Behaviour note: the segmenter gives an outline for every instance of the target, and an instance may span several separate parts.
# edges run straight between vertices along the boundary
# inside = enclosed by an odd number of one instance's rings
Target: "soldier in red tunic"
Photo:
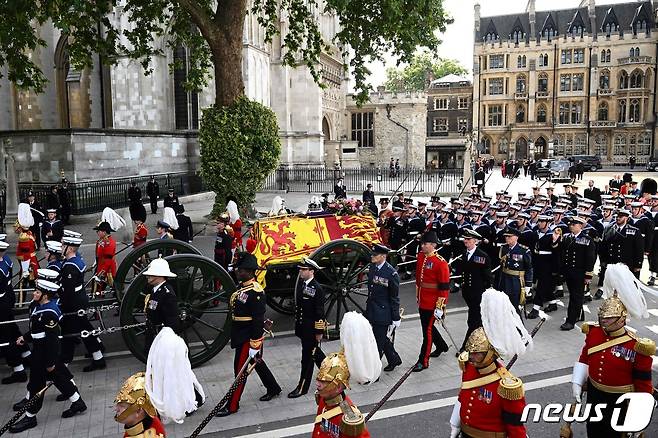
[[[21,281],[28,281],[32,284],[37,277],[37,273],[39,266],[36,254],[37,249],[36,244],[35,237],[29,228],[34,224],[34,219],[31,213],[29,205],[22,203],[18,207],[18,219],[14,226],[15,231],[18,235],[18,243],[16,249],[16,255],[21,267]]]
[[[651,375],[652,357],[656,352],[656,344],[652,339],[638,338],[634,331],[628,330],[626,326],[626,317],[648,318],[647,307],[637,280],[625,264],[607,265],[603,289],[604,295],[608,296],[598,311],[598,323],[583,323],[581,329],[586,335],[585,342],[579,358],[574,366],[572,380],[574,397],[579,404],[586,384],[588,404],[607,404],[602,421],[587,423],[587,432],[589,437],[618,437],[627,435],[614,431],[610,425],[614,407],[621,407],[620,418],[624,418],[627,405],[616,405],[617,400],[622,393],[639,392],[653,393]]]
[[[482,295],[482,318],[484,327],[479,327],[473,331],[466,342],[465,349],[459,356],[459,365],[463,372],[461,388],[450,421],[452,438],[459,436],[466,438],[491,437],[526,438],[526,429],[521,420],[525,404],[523,384],[521,380],[510,373],[498,359],[504,355],[506,359],[515,354],[523,354],[526,350],[526,342],[531,342],[531,336],[525,329],[516,310],[504,293],[490,288]]]
[[[418,372],[429,367],[429,357],[438,357],[442,353],[448,351],[448,346],[434,325],[435,320],[445,317],[445,310],[449,293],[450,272],[448,264],[436,251],[438,240],[435,231],[427,231],[421,239],[421,250],[417,257],[416,280],[416,292],[423,337],[423,341],[418,361],[413,371]],[[437,347],[431,352],[432,343]]]
[[[133,248],[137,248],[142,245],[146,243],[148,234],[148,228],[144,224],[146,218],[146,214],[144,210],[144,216],[136,216],[134,220],[135,226],[134,234],[133,239]]]
[[[124,432],[123,437],[140,438],[164,438],[166,434],[163,426],[145,388],[145,375],[142,371],[133,375],[126,380],[115,399],[115,420],[124,425]]]
[[[102,296],[106,286],[112,287],[117,268],[115,256],[116,250],[116,242],[110,234],[113,230],[108,222],[103,221],[94,228],[98,236],[95,252],[96,256],[96,265],[95,276],[98,280],[95,283],[95,294]]]

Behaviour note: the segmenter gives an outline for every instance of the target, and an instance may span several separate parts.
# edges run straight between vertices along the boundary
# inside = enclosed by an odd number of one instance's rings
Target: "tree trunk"
[[[231,104],[238,98],[244,94],[244,83],[242,77],[242,65],[243,33],[246,11],[246,0],[232,0],[221,2],[220,10],[214,22],[215,27],[212,38],[208,41],[213,57],[215,78],[216,106],[227,106]]]

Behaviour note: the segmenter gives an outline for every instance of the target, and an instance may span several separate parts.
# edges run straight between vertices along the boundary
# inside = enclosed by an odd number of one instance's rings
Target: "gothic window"
[[[501,105],[493,105],[488,107],[488,126],[502,126],[503,122],[503,110]]]
[[[606,52],[606,58],[605,62],[607,63],[610,63],[611,61],[611,53],[610,49],[607,49]]]
[[[587,145],[586,136],[584,135],[578,134],[575,136],[574,147],[574,155],[583,155],[587,153]]]
[[[357,141],[359,147],[374,147],[374,112],[357,112],[351,114],[351,137],[352,141]]]
[[[646,132],[639,134],[637,141],[637,155],[641,156],[644,155],[644,156],[649,155],[650,151],[651,138],[651,134]]]
[[[489,154],[491,153],[491,141],[489,137],[483,137],[481,143],[482,141],[482,153]]]
[[[598,156],[603,158],[607,158],[607,134],[596,134],[594,141],[594,154]]]
[[[610,89],[610,72],[607,70],[603,70],[600,75],[599,80],[599,88],[603,90],[607,90]]]
[[[636,70],[631,74],[629,84],[630,82],[630,87],[628,88],[642,88],[643,86],[643,74],[640,70]]]
[[[571,64],[572,62],[572,50],[570,49],[563,49],[561,52],[561,64],[565,65],[566,64]]]
[[[574,49],[573,54],[573,63],[576,64],[580,64],[584,63],[585,53],[584,49],[580,48],[581,49]]]
[[[570,134],[566,136],[565,146],[564,153],[567,156],[573,155],[573,138]]]
[[[517,106],[516,111],[516,123],[524,123],[525,121],[525,105],[521,104]]]
[[[624,71],[623,70],[619,78],[619,88],[622,89],[627,89],[629,84],[629,81],[628,74]]]
[[[524,75],[518,75],[516,79],[516,93],[525,93],[526,91],[526,76]]]
[[[508,152],[508,140],[505,138],[503,138],[499,140],[498,147],[498,153],[501,154],[507,154]]]
[[[185,87],[189,72],[189,50],[183,46],[177,46],[174,51],[174,62],[176,67],[173,72],[174,88],[174,100],[175,128],[179,130],[199,129],[199,112],[198,91],[188,91]]]
[[[488,42],[493,42],[498,40],[498,35],[492,32],[490,32],[486,34],[485,40]]]
[[[493,78],[489,80],[489,94],[492,95],[499,95],[503,94],[503,78]]]
[[[605,49],[601,51],[600,57],[600,61],[601,63],[605,63],[606,62],[605,59],[606,51]]]
[[[546,106],[542,104],[538,106],[537,115],[537,122],[544,123],[546,122],[547,118],[547,113]]]
[[[524,33],[520,30],[515,30],[513,33],[512,38],[515,44],[518,45],[520,41],[522,41],[524,38]]]
[[[538,92],[547,92],[548,90],[548,77],[545,73],[541,73],[538,78]]]
[[[627,122],[626,121],[626,109],[627,105],[625,100],[619,100],[618,103],[618,122],[623,123]]]
[[[629,112],[629,122],[632,123],[638,123],[642,120],[640,120],[641,115],[640,104],[638,100],[637,99],[633,99],[630,103]]]
[[[565,124],[569,124],[570,107],[570,103],[568,102],[564,102],[559,104],[559,124],[563,125]]]
[[[608,119],[608,106],[607,102],[603,102],[599,105],[598,110],[598,120],[601,121],[607,121]]]
[[[616,135],[614,140],[613,155],[618,156],[626,156],[626,139],[624,135],[623,134],[619,134],[617,135]]]
[[[571,123],[574,124],[580,124],[582,120],[582,103],[578,102],[574,103],[572,103],[571,108]]]
[[[574,74],[572,80],[572,91],[582,91],[584,86],[584,74]]]
[[[489,65],[490,69],[500,69],[504,68],[504,55],[491,55]]]
[[[544,64],[544,55],[542,54],[540,54],[538,59],[538,63],[539,67],[543,67],[547,65]]]
[[[571,75],[569,74],[564,74],[560,75],[560,91],[567,92],[567,91],[571,91]]]

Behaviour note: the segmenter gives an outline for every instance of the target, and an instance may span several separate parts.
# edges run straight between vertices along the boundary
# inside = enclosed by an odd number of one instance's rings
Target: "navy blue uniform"
[[[516,310],[523,301],[524,287],[531,285],[533,280],[532,258],[528,248],[517,243],[512,249],[506,243],[501,247],[499,255],[501,271],[498,283],[499,289],[507,294]]]
[[[385,355],[389,364],[395,364],[400,362],[400,358],[387,334],[388,327],[395,321],[400,320],[399,299],[399,288],[400,278],[394,267],[386,262],[380,267],[371,263],[368,274],[368,298],[366,304],[365,316],[372,325],[380,356]]]
[[[464,350],[466,341],[472,332],[477,328],[482,326],[481,314],[480,309],[482,294],[492,285],[493,279],[491,272],[491,259],[485,251],[477,247],[469,259],[466,248],[462,253],[462,257],[455,262],[455,273],[462,276],[461,280],[462,293],[465,301],[468,307],[468,317],[467,321],[468,327],[461,350]]]
[[[318,281],[314,278],[308,281],[300,279],[297,283],[295,293],[295,334],[301,341],[302,349],[300,379],[298,385],[302,392],[307,392],[312,381],[314,368],[313,363],[319,367],[325,358],[315,335],[322,335],[326,327],[324,316],[325,293]]]
[[[13,270],[13,264],[9,256],[5,255],[0,259],[0,322],[13,321],[14,317],[15,293],[13,289],[11,281]],[[16,323],[0,324],[0,344],[9,343],[9,345],[0,347],[0,351],[5,358],[7,363],[10,367],[15,367],[21,364],[21,351],[25,351],[28,347],[20,347],[15,344],[16,339],[21,335],[18,325]]]
[[[582,306],[584,299],[585,279],[592,279],[592,272],[596,259],[596,249],[595,242],[582,230],[578,235],[568,234],[563,237],[560,243],[562,269],[570,295],[566,323],[574,325],[582,316]]]
[[[50,241],[56,241],[61,242],[63,235],[64,231],[64,227],[62,222],[56,219],[52,221],[44,221],[41,228],[42,238],[43,242]]]
[[[558,243],[553,241],[553,232],[547,227],[544,233],[538,227],[534,232],[534,243],[532,256],[533,274],[537,283],[535,296],[533,298],[533,304],[541,308],[544,304],[549,303],[554,304],[556,299],[554,290],[555,288],[554,280],[559,270],[559,264],[556,262],[557,258],[557,249]]]

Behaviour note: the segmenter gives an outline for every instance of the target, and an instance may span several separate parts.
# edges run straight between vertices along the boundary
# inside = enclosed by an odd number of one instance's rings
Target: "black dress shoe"
[[[69,397],[65,396],[66,395],[60,393],[56,398],[56,401],[59,402],[65,401],[69,399]]]
[[[218,417],[225,417],[230,415],[234,413],[229,410],[228,406],[225,406],[219,410],[215,416]]]
[[[544,312],[548,313],[553,312],[558,310],[558,305],[554,303],[550,304],[544,309]]]
[[[539,312],[537,309],[533,308],[527,315],[527,319],[537,319],[539,316]]]
[[[295,388],[294,390],[290,392],[287,396],[292,399],[300,397],[308,393],[308,389],[304,390],[300,388]]]
[[[25,416],[11,426],[8,430],[12,433],[19,433],[37,426],[37,421],[36,416],[32,417]]]
[[[83,368],[83,372],[91,372],[97,370],[105,369],[106,367],[106,363],[104,358],[102,358],[98,360],[94,360],[88,365]]]
[[[412,371],[413,372],[418,372],[422,371],[427,368],[422,363],[418,362],[414,367]]]
[[[17,412],[22,410],[28,402],[28,400],[27,398],[23,398],[23,399],[13,405],[13,411]]]
[[[574,329],[574,324],[573,324],[566,322],[560,326],[560,329],[564,331],[568,331]]]
[[[446,352],[450,349],[449,348],[446,344],[446,346],[440,349],[437,347],[430,355],[430,357],[435,358],[439,357],[442,353]]]
[[[61,416],[63,418],[68,418],[72,417],[78,413],[84,412],[87,408],[86,404],[84,402],[80,397],[79,399],[71,404],[70,408],[64,411]]]
[[[2,379],[1,384],[5,385],[8,384],[16,383],[21,382],[26,382],[27,380],[27,374],[24,370],[22,371],[14,372],[9,376],[6,377]]]
[[[279,392],[272,393],[268,392],[264,395],[259,398],[260,401],[266,402],[271,400],[279,396],[281,392],[281,390],[277,391]]]
[[[392,371],[398,366],[402,364],[402,362],[401,358],[398,358],[398,359],[396,362],[390,363],[384,368],[384,371],[388,372]]]
[[[598,300],[602,298],[603,294],[603,293],[602,289],[598,289],[594,296],[594,298]]]

